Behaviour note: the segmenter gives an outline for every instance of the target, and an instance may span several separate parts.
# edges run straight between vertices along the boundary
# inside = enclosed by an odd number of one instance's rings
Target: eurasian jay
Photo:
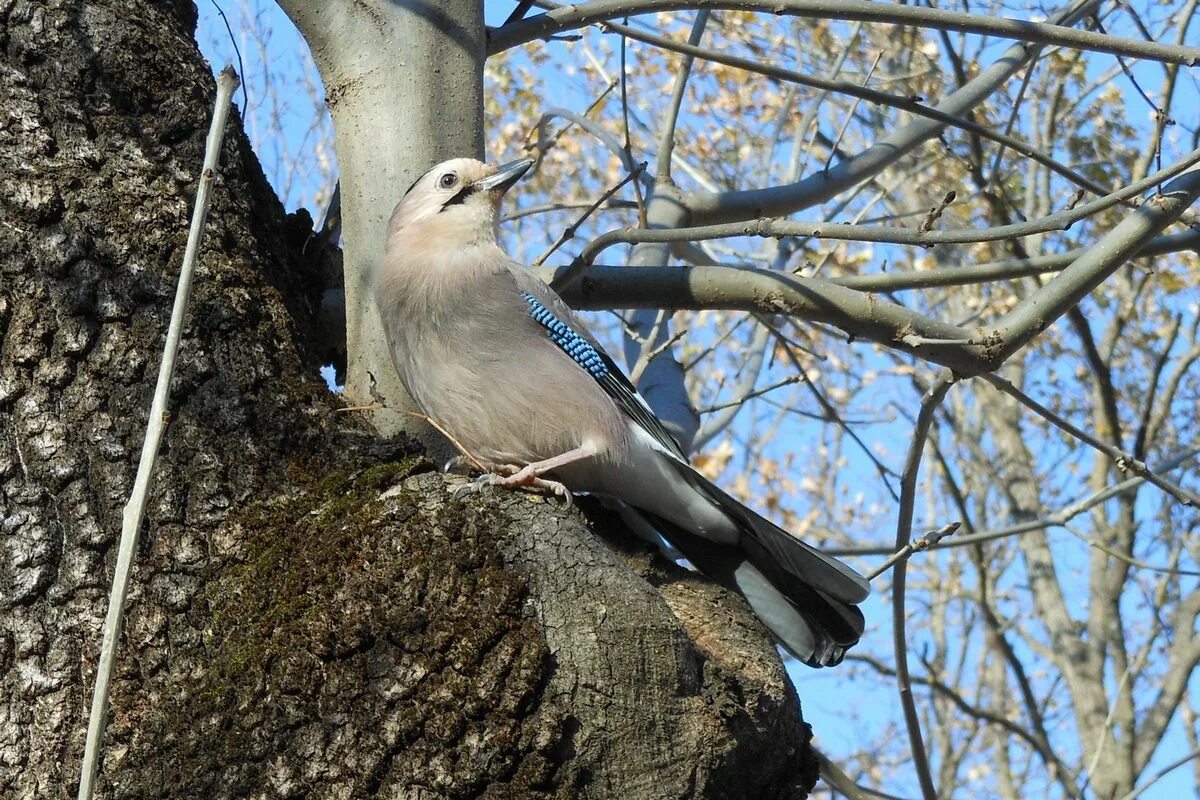
[[[643,516],[700,571],[741,594],[782,645],[796,657],[814,667],[837,664],[862,635],[865,620],[857,607],[869,594],[869,584],[850,567],[814,549],[731,497],[696,471],[666,428],[565,302],[524,265],[510,259],[497,242],[498,209],[502,196],[534,163],[525,159],[496,168],[464,157],[439,164],[416,181],[396,206],[389,227],[386,251],[375,276],[374,291],[398,374],[420,409],[489,471],[473,485],[540,487],[569,498],[572,491],[613,497]]]

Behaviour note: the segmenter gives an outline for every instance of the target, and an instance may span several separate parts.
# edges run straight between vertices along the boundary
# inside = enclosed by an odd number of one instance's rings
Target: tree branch
[[[941,244],[964,244],[1011,239],[1045,232],[1070,229],[1071,224],[1121,203],[1200,163],[1200,149],[1196,149],[1171,166],[1119,190],[1073,208],[1024,222],[980,228],[929,230],[925,225],[915,228],[804,221],[773,218],[681,228],[646,230],[632,227],[605,232],[591,240],[568,270],[580,270],[607,248],[622,243],[693,241],[750,236],[769,238],[795,236],[846,241],[874,242],[931,247]]]
[[[1055,512],[1039,519],[997,529],[976,531],[933,545],[927,549],[956,548],[1058,526],[1114,497],[1130,493],[1146,482],[1145,478],[1134,477],[1120,483],[1107,487]],[[822,551],[837,557],[858,556],[883,556],[893,553],[891,545],[879,545],[841,548],[826,548]],[[1150,470],[1156,473],[1166,473],[1199,454],[1200,449],[1193,448],[1154,465]]]
[[[713,309],[749,310],[769,314],[783,314],[836,326],[856,338],[863,338],[910,353],[965,374],[973,374],[983,367],[984,346],[960,343],[971,339],[973,332],[925,316],[900,306],[826,281],[766,270],[716,266],[687,268],[669,267],[591,267],[583,276],[562,290],[563,297],[576,309],[630,308]],[[913,346],[904,342],[906,335],[932,340],[932,344]]]
[[[924,270],[903,270],[881,273],[825,277],[829,283],[859,291],[887,293],[899,291],[940,287],[970,285],[1020,278],[1060,271],[1084,254],[1088,248],[1076,248],[1060,253],[954,267],[941,267]],[[1129,258],[1131,259],[1157,256],[1200,248],[1200,232],[1190,231],[1154,237]],[[560,281],[567,266],[562,266],[553,270],[542,268],[539,273],[545,282]],[[595,272],[621,269],[616,266],[592,265],[583,272],[585,280]],[[697,266],[722,267],[729,266],[712,259],[699,259],[692,262]],[[577,204],[562,208],[586,208],[588,204]],[[749,265],[734,267],[741,269],[757,269]],[[512,217],[520,216],[520,211]]]
[[[1002,344],[991,357],[993,364],[999,365],[1092,291],[1125,263],[1144,243],[1182,215],[1200,196],[1200,170],[1193,170],[1174,179],[1157,195],[1146,202],[1087,250],[1066,269],[1040,289],[1023,300],[995,325],[996,333]]]
[[[847,157],[833,168],[822,170],[801,182],[741,192],[712,192],[687,195],[686,200],[693,213],[705,219],[742,219],[767,213],[785,214],[828,198],[858,182],[868,179],[948,126],[958,128],[1007,147],[1051,169],[1073,183],[1097,194],[1105,193],[1102,187],[1029,143],[974,122],[959,115],[981,101],[1012,74],[1001,74],[995,69],[966,84],[936,107],[925,106],[908,95],[898,95],[867,88],[850,82],[818,77],[690,45],[620,24],[607,22],[602,26],[622,35],[657,47],[818,90],[824,93],[833,92],[859,98],[878,105],[896,108],[939,125],[932,128],[920,121],[911,124],[887,139],[855,155]],[[823,188],[818,179],[831,173],[847,176],[834,189]],[[731,215],[726,207],[721,214],[713,208],[721,198],[727,204],[736,202],[740,210]],[[808,196],[813,192],[821,193],[814,199]]]
[[[687,83],[694,59],[692,55],[685,55],[678,67],[669,107],[661,136],[658,150],[655,180],[663,183],[671,181],[671,161],[674,148],[676,127]],[[689,46],[698,46],[709,18],[709,11],[705,10],[697,13],[688,41]]]
[[[491,31],[488,46],[489,55],[532,41],[614,18],[667,11],[698,9],[746,10],[779,15],[892,24],[983,35],[1025,42],[1107,53],[1189,66],[1200,64],[1200,48],[1115,37],[1053,24],[951,11],[921,6],[909,6],[859,0],[773,0],[769,2],[686,0],[593,0],[589,2],[563,6]]]
[[[110,686],[117,653],[130,577],[160,444],[170,415],[168,408],[170,388],[190,297],[194,271],[198,261],[232,95],[241,82],[231,65],[218,75],[215,105],[207,138],[198,189],[172,311],[134,483],[129,500],[124,509],[122,529],[102,639],[78,789],[78,800],[91,800],[107,717]]]
[[[901,559],[893,571],[892,601],[893,635],[897,682],[915,767],[925,800],[936,800],[937,794],[932,779],[929,763],[921,733],[919,716],[913,699],[908,663],[905,604],[907,561]],[[923,397],[901,479],[901,496],[894,551],[901,552],[908,545],[911,534],[917,479],[925,443],[937,409],[955,379],[951,372],[943,370]]]
[[[1106,443],[1083,431],[1026,394],[1010,382],[998,375],[985,373],[978,376],[998,389],[1007,394],[1052,424],[1112,459],[1121,471],[1129,471],[1166,492],[1183,504],[1200,508],[1200,498],[1181,486],[1172,483],[1158,476],[1141,461],[1113,446]]]

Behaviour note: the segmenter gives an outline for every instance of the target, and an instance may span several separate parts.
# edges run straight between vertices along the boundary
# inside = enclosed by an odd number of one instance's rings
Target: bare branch
[[[656,174],[656,182],[671,181],[671,163],[675,142],[676,125],[681,108],[684,94],[694,59],[692,55],[685,55],[677,69],[675,82],[658,150]],[[688,41],[690,46],[697,46],[701,39],[709,17],[709,11],[705,10],[697,13]]]
[[[726,309],[747,310],[770,314],[786,314],[806,320],[834,325],[856,338],[862,338],[911,353],[968,375],[976,373],[983,365],[981,359],[985,349],[975,345],[944,344],[972,338],[972,332],[934,319],[870,295],[839,286],[832,282],[771,271],[737,267],[642,267],[635,269],[612,267],[592,267],[580,278],[562,290],[562,295],[573,307],[583,309],[666,307],[679,310]],[[938,342],[916,349],[901,341],[909,333]]]
[[[684,199],[696,223],[718,220],[743,219],[769,214],[788,214],[834,196],[843,190],[875,175],[948,126],[958,128],[1007,147],[1051,169],[1068,180],[1097,194],[1104,194],[1104,188],[1027,142],[998,132],[960,116],[985,98],[1016,70],[1009,69],[1009,60],[1020,54],[1010,53],[991,68],[947,97],[936,107],[925,106],[908,95],[899,95],[866,88],[854,83],[823,78],[693,46],[617,23],[603,23],[603,27],[630,38],[672,51],[799,85],[859,98],[878,105],[896,108],[921,118],[867,149],[797,183],[745,191],[690,193]]]
[[[954,267],[943,267],[924,270],[901,270],[883,273],[826,277],[829,283],[865,292],[890,292],[941,287],[968,285],[1015,279],[1060,271],[1086,252],[1086,248],[1077,248],[1056,254]],[[1188,232],[1154,237],[1129,259],[1158,256],[1200,248],[1200,232]],[[538,272],[547,283],[560,281],[566,266],[551,270],[543,268]],[[594,271],[621,269],[615,266],[593,265],[585,269],[584,276],[590,278]],[[695,259],[691,262],[698,266],[726,266],[712,259]],[[576,204],[563,208],[584,208],[588,204]],[[516,212],[512,217],[521,216],[523,212]],[[755,269],[749,266],[736,268]]]
[[[920,728],[920,721],[912,693],[912,684],[908,666],[905,605],[906,561],[901,559],[895,566],[892,585],[893,637],[897,682],[915,768],[925,800],[936,800],[937,796]],[[901,496],[896,535],[895,550],[900,553],[909,543],[913,517],[917,478],[925,445],[937,408],[956,379],[950,371],[943,370],[923,397],[901,479]]]
[[[1059,511],[1036,520],[996,529],[973,532],[933,545],[929,549],[956,548],[1063,525],[1079,515],[1117,496],[1130,493],[1147,481],[1141,477],[1134,477],[1091,494]],[[889,555],[894,550],[887,545],[841,548],[825,548],[824,552],[837,557],[854,556],[874,556]],[[1154,465],[1151,470],[1156,473],[1165,473],[1200,454],[1200,448],[1192,448]]]
[[[563,232],[559,237],[545,252],[532,262],[532,266],[538,267],[563,244],[574,237],[580,225],[594,213],[618,191],[630,181],[638,179],[647,166],[647,162],[643,161],[638,164],[633,171],[629,173],[616,184],[609,188],[574,221]]]
[[[868,797],[883,800],[903,800],[905,799],[884,792],[857,784],[823,753],[815,747],[810,750],[817,759],[819,764],[820,776],[830,787],[850,800],[867,800]]]
[[[1005,715],[979,706],[970,702],[952,685],[930,675],[911,679],[914,684],[926,686],[936,694],[948,700],[961,712],[971,717],[996,726],[1002,730],[1025,741],[1047,763],[1058,769],[1065,776],[1070,776],[1070,771],[1053,751],[1049,742],[1010,719]],[[897,671],[869,656],[857,654],[850,654],[847,660],[865,663],[881,674],[888,677],[897,677]],[[1059,782],[1074,796],[1080,796],[1078,790],[1069,783],[1069,777],[1064,781]]]
[[[639,174],[641,182],[649,183],[649,178],[640,171],[630,155],[614,135],[585,116],[569,110],[560,108],[551,108],[544,112],[535,127],[537,135],[534,147],[540,151],[547,150],[551,141],[545,134],[545,126],[555,118],[562,118],[578,126],[592,135],[620,160],[627,173]]]
[[[1002,280],[1009,280],[1062,270],[1087,252],[1087,248],[1077,248],[1057,254],[992,262],[980,264],[915,271],[900,271],[883,274],[829,277],[830,282],[853,289],[885,292],[914,289],[973,284]],[[1128,258],[1130,259],[1160,255],[1200,248],[1200,232],[1186,232],[1155,237]]]
[[[882,565],[866,575],[868,581],[874,580],[900,561],[906,560],[915,553],[937,545],[943,539],[955,533],[963,525],[958,520],[938,528],[930,530],[891,555]]]
[[[1163,193],[1150,199],[1089,248],[1066,269],[1040,289],[1022,301],[997,323],[996,330],[1003,343],[994,357],[994,364],[1000,364],[1098,286],[1137,252],[1140,246],[1182,215],[1200,196],[1200,170],[1193,169],[1175,179],[1163,189]]]
[[[1111,36],[1069,28],[1061,25],[950,11],[934,8],[888,4],[863,0],[772,0],[768,2],[685,0],[593,0],[589,2],[563,6],[490,32],[488,46],[489,55],[535,40],[602,21],[640,14],[689,9],[731,9],[810,18],[884,23],[993,36],[998,38],[1128,56],[1135,58],[1194,66],[1200,62],[1200,48],[1172,45]]]
[[[1195,750],[1166,765],[1121,798],[1121,800],[1135,800],[1152,786],[1172,771],[1200,757],[1200,750]]]
[[[1095,538],[1087,536],[1070,525],[1061,524],[1062,528],[1090,547],[1102,552],[1123,563],[1139,569],[1166,574],[1200,577],[1200,571],[1184,569],[1168,565],[1160,565],[1152,564],[1125,554],[1109,546]]]
[[[1037,219],[1018,223],[981,228],[930,230],[931,219],[917,228],[910,228],[802,221],[772,218],[685,228],[648,230],[629,228],[609,231],[594,238],[583,250],[570,269],[581,270],[606,248],[623,243],[691,241],[750,236],[772,238],[796,236],[847,241],[875,242],[932,247],[939,244],[961,244],[1003,240],[1070,228],[1075,222],[1119,204],[1200,163],[1200,148],[1189,153],[1170,167],[1090,202]],[[943,203],[931,211],[938,215],[953,198],[953,192]]]
[[[794,351],[791,341],[773,323],[760,317],[760,322],[776,337],[796,372],[796,376],[803,381],[823,411],[825,419],[836,422],[841,429],[847,434],[874,466],[884,486],[895,502],[900,500],[888,479],[894,474],[877,457],[843,418],[807,374]]]
[[[1129,471],[1166,492],[1184,505],[1200,507],[1200,499],[1190,491],[1159,476],[1153,472],[1141,461],[1113,446],[1108,444],[1085,432],[1027,395],[1009,381],[995,374],[982,374],[977,376],[1004,392],[1052,424],[1111,458],[1122,472]]]
[[[124,509],[122,529],[97,668],[78,792],[78,800],[91,800],[108,710],[109,689],[115,662],[131,572],[160,443],[170,416],[168,405],[171,381],[189,302],[194,271],[197,264],[232,95],[241,82],[231,65],[218,75],[216,98],[190,227],[154,394],[149,413],[146,433],[130,498]]]

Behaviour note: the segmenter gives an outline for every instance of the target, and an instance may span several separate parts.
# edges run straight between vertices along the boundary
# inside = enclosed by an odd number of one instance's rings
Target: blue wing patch
[[[531,318],[546,331],[548,338],[591,375],[622,411],[648,433],[668,452],[686,463],[686,458],[678,443],[638,393],[636,389],[611,358],[570,326],[561,320],[531,293],[522,291],[521,295],[529,306]]]
[[[560,320],[538,300],[526,291],[521,293],[529,306],[532,318],[547,331],[549,338],[561,349],[598,381],[606,377],[610,371],[597,349],[586,339]]]

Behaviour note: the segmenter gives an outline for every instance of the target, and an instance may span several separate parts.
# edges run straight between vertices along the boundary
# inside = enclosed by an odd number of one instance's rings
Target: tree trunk
[[[281,0],[281,5],[308,41],[326,88],[326,99],[334,122],[341,197],[346,319],[347,363],[345,393],[351,403],[364,406],[381,399],[389,407],[371,412],[371,425],[386,434],[410,430],[434,447],[443,440],[427,425],[400,412],[414,407],[392,366],[390,353],[370,289],[370,276],[384,251],[386,228],[393,209],[407,187],[435,163],[454,157],[483,157],[483,65],[486,47],[482,0],[444,0],[434,3],[400,0]]]
[[[447,497],[447,482],[407,445],[385,442],[340,413],[318,377],[320,266],[301,255],[311,227],[307,213],[284,217],[239,129],[230,130],[172,393],[172,413],[133,580],[99,782],[103,797],[738,797],[804,797],[816,774],[797,699],[761,628],[738,599],[667,562],[617,531],[602,542],[579,513],[523,495],[484,496],[463,504]],[[193,43],[194,6],[140,0],[0,2],[0,420],[0,797],[73,798],[122,506],[130,488],[182,252],[214,84]]]

